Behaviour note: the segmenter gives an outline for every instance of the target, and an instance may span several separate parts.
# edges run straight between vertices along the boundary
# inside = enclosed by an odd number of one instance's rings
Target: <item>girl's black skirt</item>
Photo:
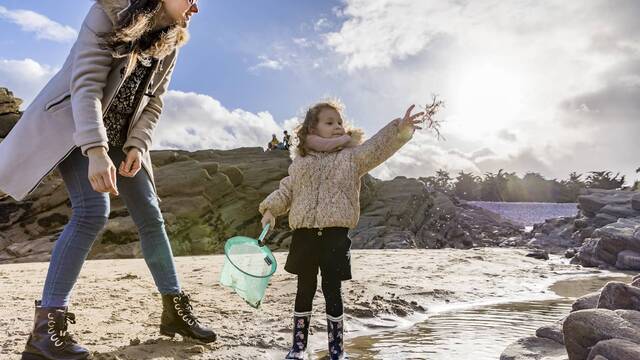
[[[300,228],[293,231],[291,244],[285,266],[285,270],[290,273],[300,275],[317,275],[319,268],[323,277],[332,277],[341,280],[349,280],[352,278],[351,271],[351,255],[350,250],[352,241],[348,236],[348,228],[344,227],[330,227],[326,228]]]

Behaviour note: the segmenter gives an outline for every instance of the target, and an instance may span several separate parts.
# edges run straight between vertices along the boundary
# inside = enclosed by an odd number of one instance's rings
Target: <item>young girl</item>
[[[280,181],[279,188],[269,195],[259,206],[263,226],[267,223],[274,227],[276,217],[289,212],[289,224],[293,231],[290,249],[285,266],[285,270],[298,276],[294,315],[293,344],[285,359],[305,359],[313,297],[317,286],[317,273],[320,268],[322,279],[321,284],[326,303],[326,310],[329,354],[331,359],[343,359],[343,306],[341,292],[341,281],[351,279],[350,253],[351,241],[348,236],[348,229],[356,227],[360,212],[359,196],[360,188],[360,178],[386,160],[410,140],[423,113],[411,115],[414,106],[409,107],[403,119],[398,118],[392,121],[370,139],[361,144],[362,133],[357,129],[345,131],[339,105],[331,102],[322,102],[312,106],[307,112],[304,121],[295,131],[298,142],[292,163],[288,169],[289,175]]]

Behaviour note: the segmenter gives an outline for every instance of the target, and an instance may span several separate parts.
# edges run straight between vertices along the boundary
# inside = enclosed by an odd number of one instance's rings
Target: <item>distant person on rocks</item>
[[[277,134],[272,134],[272,138],[270,142],[268,144],[268,150],[274,150],[278,148],[278,144],[280,143],[276,135]]]
[[[291,143],[291,137],[287,130],[284,130],[284,135],[283,140],[284,150],[289,150]]]
[[[149,152],[155,128],[163,108],[163,99],[176,63],[178,50],[188,39],[188,24],[192,15],[198,12],[197,0],[97,0],[84,20],[76,41],[64,65],[38,95],[0,146],[0,190],[20,201],[33,191],[46,175],[55,168],[59,171],[68,191],[72,209],[71,218],[56,241],[52,252],[41,300],[36,300],[34,324],[21,359],[87,359],[90,355],[89,350],[79,345],[66,328],[77,319],[68,309],[70,294],[92,245],[108,220],[110,212],[110,195],[121,196],[138,228],[143,255],[162,299],[160,334],[172,337],[176,334],[206,342],[215,341],[216,333],[200,324],[194,313],[188,296],[180,286],[157,195]],[[117,293],[126,308],[136,308],[139,304],[127,304],[127,294]],[[99,322],[105,319],[96,318],[77,321]],[[97,304],[81,304],[89,308]]]
[[[393,120],[371,138],[362,143],[362,132],[355,129],[346,131],[343,122],[341,106],[333,102],[320,102],[309,108],[302,124],[297,127],[296,134],[298,142],[292,163],[288,171],[289,175],[281,180],[278,188],[259,204],[263,228],[268,222],[274,229],[275,217],[289,213],[289,225],[293,231],[291,243],[284,270],[297,275],[297,289],[294,306],[292,346],[285,359],[303,359],[307,347],[313,300],[317,286],[317,273],[320,268],[322,279],[322,290],[326,304],[326,318],[329,356],[331,360],[344,358],[343,305],[341,291],[341,282],[352,278],[351,272],[350,255],[351,240],[348,236],[349,229],[355,228],[358,222],[360,209],[359,194],[361,177],[385,161],[411,139],[423,113],[411,114],[414,106],[409,107],[403,118]]]

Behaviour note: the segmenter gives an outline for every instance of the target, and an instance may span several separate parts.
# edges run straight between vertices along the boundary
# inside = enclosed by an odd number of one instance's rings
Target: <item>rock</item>
[[[597,214],[601,209],[610,204],[615,205],[622,205],[629,204],[632,198],[636,193],[632,191],[595,189],[585,189],[586,194],[578,196],[578,201],[581,211],[587,214]]]
[[[549,339],[536,337],[528,337],[520,339],[506,348],[500,356],[500,360],[538,360],[542,359],[549,360],[565,360],[567,355],[563,345],[555,341]]]
[[[553,252],[560,252],[570,247],[578,246],[580,244],[572,238],[575,226],[574,225],[575,217],[559,217],[561,218],[547,219],[544,223],[536,224],[534,225],[532,230],[529,234],[525,234],[525,239],[528,239],[527,245],[531,247],[546,249]]]
[[[603,288],[596,307],[610,310],[625,309],[640,311],[640,288],[633,287],[620,282],[608,282]]]
[[[549,252],[545,250],[541,249],[536,249],[531,251],[525,256],[543,260],[549,260]]]
[[[602,213],[597,213],[593,221],[593,224],[597,227],[602,227],[609,224],[614,223],[619,219],[615,216],[611,215]]]
[[[0,115],[0,138],[5,138],[13,128],[18,121],[21,117],[21,114],[17,113],[6,114]]]
[[[560,344],[564,344],[564,337],[562,331],[562,327],[564,320],[564,318],[550,325],[544,326],[536,330],[536,336],[540,338],[544,338],[552,340]]]
[[[595,254],[598,259],[612,266],[616,264],[618,260],[618,254],[625,250],[631,250],[635,252],[640,252],[640,241],[635,236],[640,225],[640,218],[620,218],[617,222],[606,225],[594,231],[594,235],[600,238],[595,247]]]
[[[8,91],[8,89],[0,87],[0,138],[5,138],[15,125],[22,115],[20,111],[20,105],[22,104],[22,100],[14,97],[12,92]]]
[[[593,309],[597,307],[600,295],[600,291],[592,293],[583,296],[577,299],[572,305],[572,311],[575,311],[587,309]]]
[[[30,256],[36,254],[49,254],[51,251],[54,245],[55,238],[47,237],[44,237],[26,242],[13,243],[5,249],[8,253],[12,255],[17,257],[21,257]]]
[[[599,342],[593,347],[589,353],[588,358],[594,360],[598,359],[611,360],[640,360],[640,344],[621,339],[611,339],[609,340],[604,340]]]
[[[600,211],[601,214],[609,215],[616,219],[621,218],[625,218],[636,217],[640,216],[640,211],[633,209],[630,202],[629,203],[619,204],[608,204],[603,207]]]
[[[11,243],[11,241],[7,238],[1,234],[0,235],[0,252],[6,249]]]
[[[241,185],[244,179],[244,175],[240,169],[234,166],[226,166],[219,170],[226,175],[233,186],[236,187]]]
[[[566,259],[567,258],[572,258],[576,256],[577,250],[574,248],[570,248],[566,250],[564,255]]]
[[[598,238],[587,238],[573,260],[575,260],[580,264],[584,266],[591,267],[599,267],[608,263],[600,259],[596,253],[596,249],[600,240],[602,240]]]
[[[631,206],[634,210],[639,211],[640,211],[640,193],[637,193],[633,195],[631,199]]]
[[[220,253],[225,240],[234,235],[256,236],[261,230],[258,204],[279,185],[280,180],[287,175],[291,160],[287,152],[264,152],[261,147],[227,150],[204,150],[193,152],[178,150],[151,151],[161,210],[174,255],[186,255]],[[496,214],[460,201],[443,193],[427,188],[423,180],[400,177],[385,182],[366,174],[361,180],[361,217],[359,225],[350,232],[354,248],[439,248],[448,247],[464,249],[476,246],[523,245],[521,226],[508,221]],[[45,257],[31,255],[33,251],[43,251],[48,248],[34,248],[29,241],[54,237],[61,232],[71,215],[70,205],[64,183],[57,172],[52,172],[28,198],[18,204],[8,197],[0,197],[0,263],[33,260],[43,261]],[[89,259],[141,257],[138,232],[122,199],[114,197],[111,203],[111,211],[107,225],[88,256]],[[287,216],[278,218],[275,234],[268,241],[273,250],[287,249],[290,243],[290,233]],[[19,252],[22,248],[33,249],[31,253]]]
[[[22,100],[18,98],[14,97],[13,93],[6,88],[0,87],[0,114],[20,113],[20,105],[22,104]]]
[[[615,263],[615,267],[622,270],[640,270],[640,253],[630,250],[624,250],[618,253],[616,264]]]
[[[626,320],[617,313],[607,309],[589,309],[571,312],[563,324],[563,332],[566,349],[570,359],[587,359],[590,349],[600,341],[615,338],[628,340],[633,343],[640,344],[640,328]]]

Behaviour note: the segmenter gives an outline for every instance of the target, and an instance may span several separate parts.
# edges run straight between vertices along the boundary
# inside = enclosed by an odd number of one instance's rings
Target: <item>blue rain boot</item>
[[[311,315],[311,311],[307,312],[294,312],[294,322],[293,337],[292,346],[285,359],[306,359],[305,353],[307,348],[309,328]]]
[[[327,314],[327,321],[328,343],[329,358],[332,360],[338,360],[349,359],[344,351],[344,329],[343,314],[338,317],[334,317]]]

